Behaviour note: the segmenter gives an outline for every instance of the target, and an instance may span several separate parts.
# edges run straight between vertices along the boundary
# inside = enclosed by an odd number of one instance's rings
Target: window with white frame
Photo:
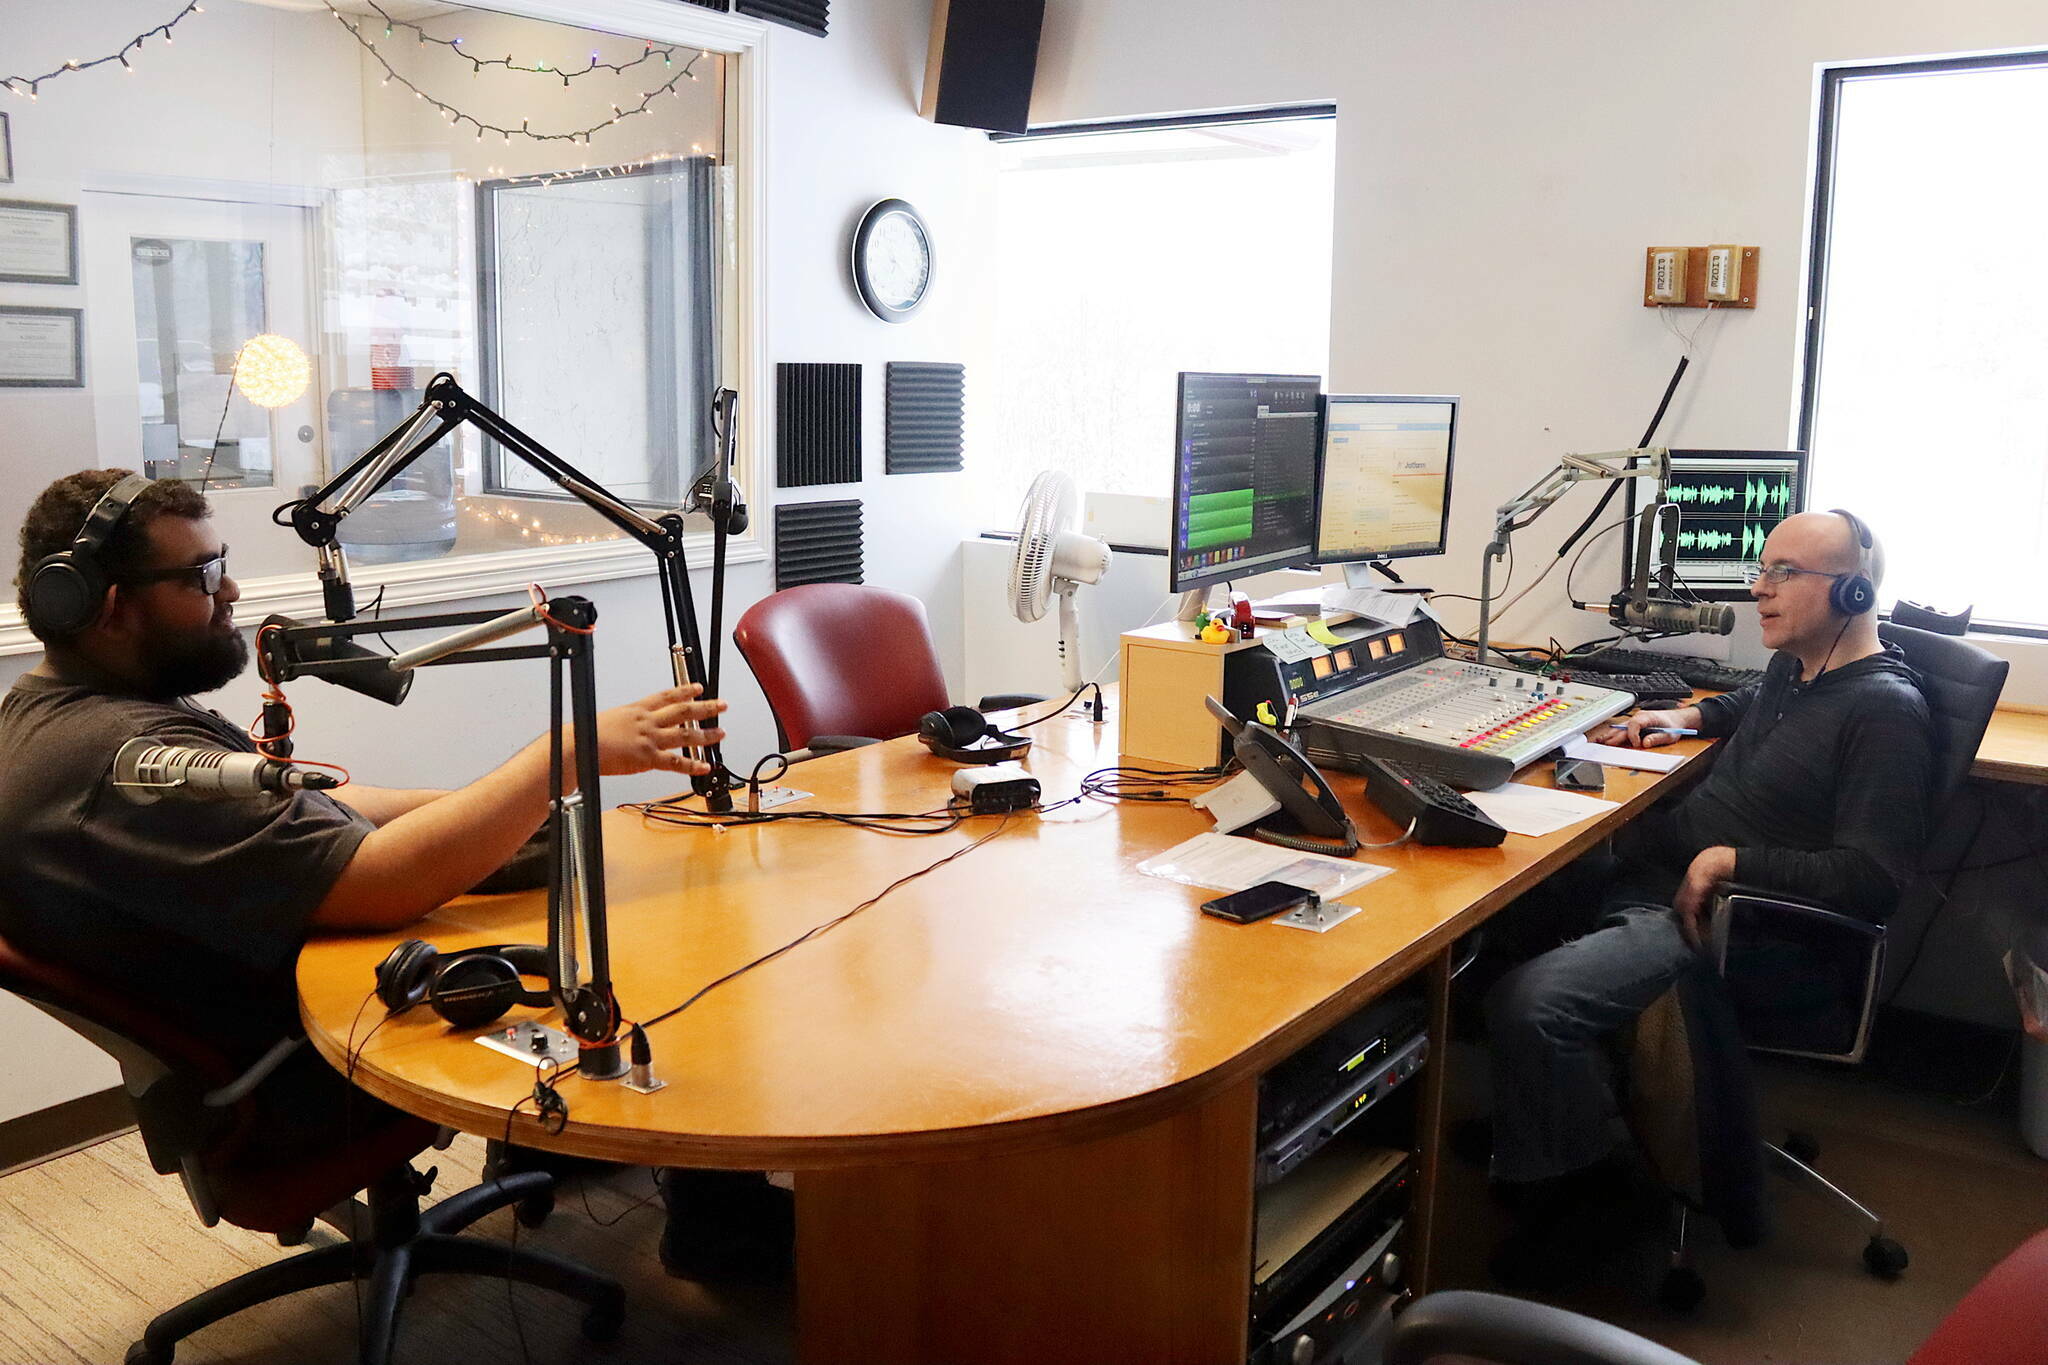
[[[2048,179],[2028,168],[2027,152],[2048,130],[2048,52],[1830,69],[1823,74],[1802,432],[1812,463],[1810,507],[1847,507],[1871,524],[1886,546],[1883,606],[1901,597],[1952,609],[1973,604],[1975,622],[2048,635],[2048,578],[2039,571],[2048,545],[2048,334],[2024,285],[2026,265],[2048,228]]]
[[[1232,118],[1044,129],[999,145],[995,333],[987,396],[977,407],[982,457],[969,464],[976,511],[989,526],[1007,525],[1035,473],[1064,469],[1087,491],[1170,496],[1177,373],[1183,371],[1325,374],[1329,347],[1335,110],[1325,107]]]
[[[744,26],[682,7],[639,34],[623,24],[642,7],[590,0],[585,27],[518,15],[528,0],[500,0],[495,9],[346,0],[307,5],[224,3],[180,15],[167,42],[162,0],[111,0],[80,7],[0,0],[0,47],[11,70],[52,72],[28,98],[8,99],[14,180],[0,185],[0,215],[17,202],[29,227],[65,227],[44,205],[69,214],[71,279],[45,282],[0,269],[0,315],[77,331],[76,372],[29,386],[0,354],[0,429],[11,433],[0,523],[13,528],[44,485],[78,468],[123,466],[204,484],[239,581],[262,602],[310,587],[312,551],[271,520],[277,506],[330,480],[417,406],[428,379],[443,370],[541,443],[627,500],[672,507],[714,451],[708,400],[717,383],[741,384],[734,320],[745,256],[724,238],[735,211],[734,110]],[[404,601],[430,600],[487,577],[532,578],[567,556],[625,558],[615,527],[460,427],[345,521],[339,538],[369,582],[404,581]],[[12,587],[0,587],[0,647],[33,646],[5,606]],[[248,360],[271,346],[281,358],[262,385]],[[119,52],[121,64],[70,70],[66,62]]]

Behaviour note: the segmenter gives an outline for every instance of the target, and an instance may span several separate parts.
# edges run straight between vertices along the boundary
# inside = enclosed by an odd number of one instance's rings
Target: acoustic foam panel
[[[735,0],[735,8],[737,12],[795,28],[821,37],[827,34],[829,18],[829,0]]]
[[[775,565],[777,591],[809,582],[863,582],[862,503],[857,499],[780,505],[776,508]]]
[[[964,366],[953,363],[890,362],[886,367],[885,391],[886,403],[885,472],[891,474],[957,471],[963,468],[964,401]]]
[[[861,366],[857,364],[786,363],[777,365],[777,478],[781,488],[856,482],[862,477]]]

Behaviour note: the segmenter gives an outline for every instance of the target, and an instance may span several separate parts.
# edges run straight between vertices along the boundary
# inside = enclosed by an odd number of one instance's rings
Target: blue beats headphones
[[[1873,610],[1877,601],[1877,587],[1871,576],[1874,538],[1868,527],[1854,513],[1838,508],[1830,511],[1845,518],[1854,532],[1859,548],[1859,565],[1857,571],[1837,577],[1831,585],[1829,595],[1830,605],[1835,612],[1850,618]]]
[[[98,616],[110,581],[97,556],[134,501],[153,481],[133,472],[110,487],[95,504],[69,549],[39,559],[31,572],[22,604],[24,614],[39,638],[64,640],[87,629]]]

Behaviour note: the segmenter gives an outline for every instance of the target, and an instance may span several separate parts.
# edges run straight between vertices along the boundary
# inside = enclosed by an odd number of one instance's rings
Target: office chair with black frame
[[[1728,1143],[1745,1143],[1779,1172],[1797,1178],[1864,1222],[1870,1234],[1862,1253],[1867,1270],[1882,1278],[1895,1278],[1910,1263],[1907,1249],[1886,1234],[1884,1219],[1815,1170],[1818,1143],[1797,1131],[1778,1144],[1763,1139],[1755,1124],[1746,1065],[1734,1054],[1730,1029],[1715,1027],[1715,1019],[1729,1015],[1745,1049],[1854,1064],[1861,1061],[1868,1047],[1883,974],[1886,937],[1884,923],[1849,906],[1833,906],[1762,887],[1732,884],[1722,888],[1710,908],[1708,964],[1720,977],[1720,991],[1687,980],[1647,1012],[1634,1041],[1640,1048],[1646,1031],[1684,1015],[1677,1064],[1690,1080],[1700,1131],[1719,1135],[1722,1151],[1700,1150],[1691,1175],[1705,1185],[1722,1176],[1722,1191],[1688,1200],[1684,1180],[1673,1180],[1681,1202],[1669,1271],[1659,1292],[1667,1306],[1687,1310],[1705,1293],[1688,1255],[1685,1204],[1713,1208],[1728,1224],[1732,1204],[1738,1245],[1760,1231],[1760,1204],[1746,1201],[1742,1173],[1755,1162]],[[1928,809],[1938,817],[1966,778],[2002,690],[2009,664],[1964,640],[1886,622],[1877,628],[1880,640],[1899,649],[1917,676],[1933,716],[1934,779]],[[1668,1069],[1673,1053],[1660,1058],[1631,1055],[1631,1071],[1640,1079]],[[1645,1113],[1657,1107],[1652,1095],[1635,1106],[1639,1138]]]
[[[1426,1365],[1441,1358],[1506,1365],[1700,1365],[1694,1360],[1628,1331],[1564,1309],[1485,1292],[1444,1290],[1415,1301],[1396,1321],[1381,1356],[1384,1365]],[[1988,1272],[1905,1361],[1905,1365],[2036,1365],[2048,1357],[2048,1299],[2039,1290],[2048,1273],[2048,1231],[2027,1240]]]
[[[612,1339],[622,1325],[625,1293],[616,1281],[552,1254],[457,1235],[491,1212],[546,1194],[553,1178],[544,1172],[523,1172],[491,1180],[420,1210],[434,1173],[414,1170],[412,1160],[437,1142],[437,1126],[381,1108],[358,1124],[338,1124],[331,1144],[281,1162],[265,1153],[254,1095],[268,1078],[306,1045],[303,1037],[282,1038],[249,1067],[239,1069],[211,1044],[147,1006],[69,967],[33,958],[0,938],[0,989],[16,994],[116,1058],[152,1168],[179,1176],[203,1225],[222,1222],[272,1236],[287,1248],[305,1243],[315,1221],[327,1222],[348,1239],[259,1267],[200,1293],[155,1317],[126,1354],[127,1365],[169,1365],[183,1339],[250,1306],[321,1285],[365,1281],[358,1357],[364,1365],[388,1365],[394,1349],[399,1311],[414,1279],[423,1274],[474,1274],[538,1285],[580,1300],[587,1308],[581,1330],[593,1342]]]

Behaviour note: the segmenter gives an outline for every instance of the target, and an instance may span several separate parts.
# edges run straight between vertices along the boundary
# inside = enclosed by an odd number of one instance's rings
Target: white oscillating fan
[[[1075,485],[1067,474],[1049,470],[1037,474],[1022,504],[1009,585],[1012,610],[1019,620],[1028,624],[1043,618],[1051,594],[1059,597],[1059,644],[1064,686],[1072,693],[1082,688],[1079,656],[1078,617],[1073,595],[1078,585],[1098,583],[1112,560],[1108,544],[1072,529],[1079,501]]]

